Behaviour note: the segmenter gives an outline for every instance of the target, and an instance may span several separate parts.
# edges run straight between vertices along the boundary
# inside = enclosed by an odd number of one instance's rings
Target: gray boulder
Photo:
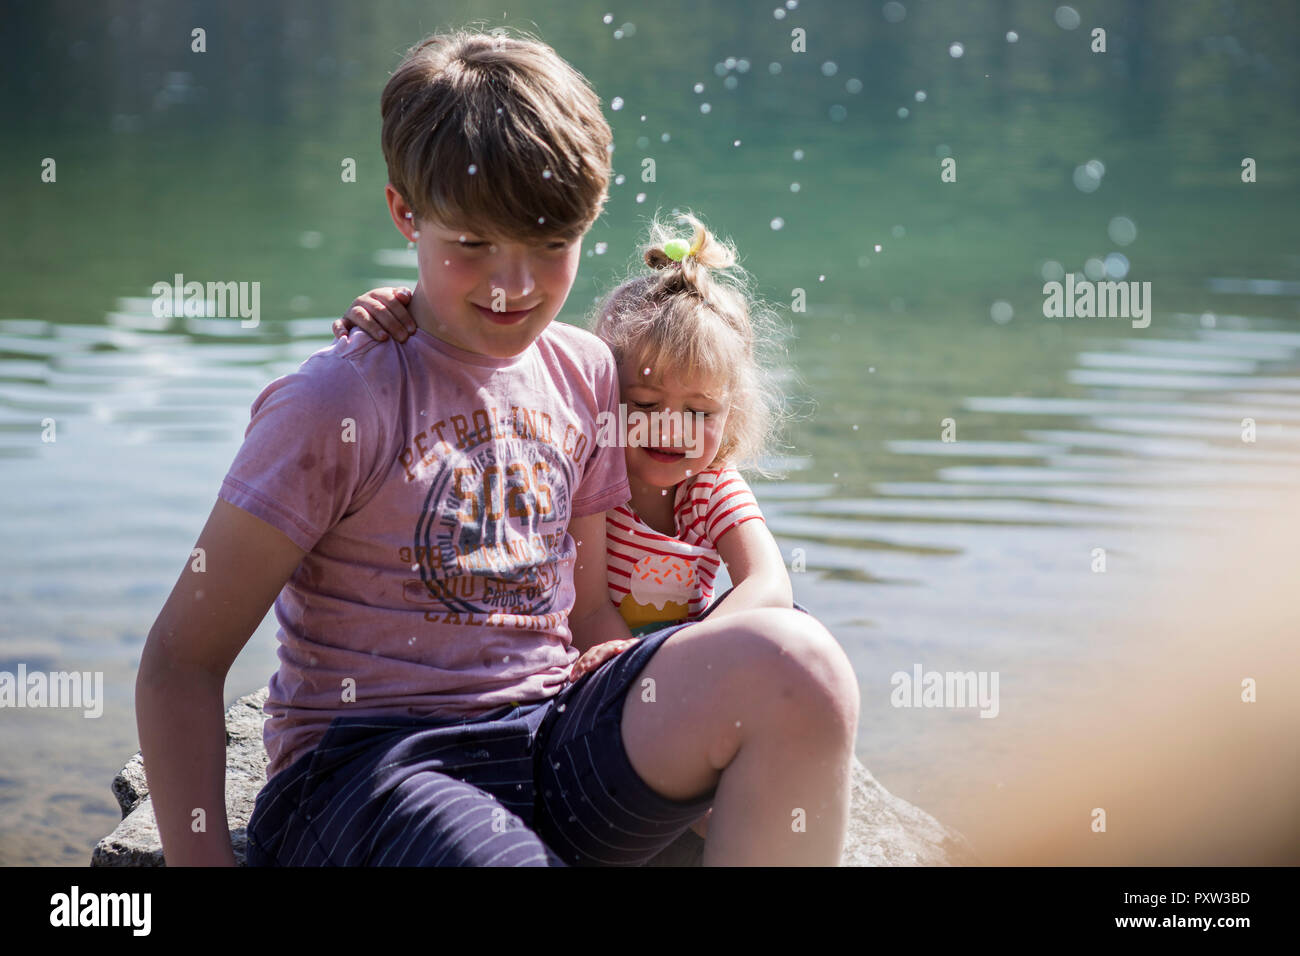
[[[850,822],[841,866],[926,865],[973,865],[979,862],[963,835],[939,823],[929,814],[889,793],[855,757],[853,762]],[[226,773],[226,808],[235,857],[243,866],[246,847],[246,827],[258,793],[265,783],[268,760],[262,736],[266,687],[237,700],[226,713],[227,760]],[[91,866],[112,867],[164,866],[162,848],[145,777],[142,755],[137,752],[113,781],[112,788],[122,809],[123,819],[93,850]],[[689,830],[648,864],[654,866],[693,866],[701,863],[704,841]]]

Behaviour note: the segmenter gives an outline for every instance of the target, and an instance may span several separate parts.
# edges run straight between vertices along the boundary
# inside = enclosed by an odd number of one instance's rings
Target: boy
[[[403,347],[354,336],[310,357],[299,371],[270,383],[253,404],[251,425],[199,541],[207,571],[185,569],[148,637],[137,682],[137,725],[168,865],[234,864],[224,809],[223,677],[274,599],[280,627],[280,669],[271,680],[265,736],[271,763],[248,830],[252,865],[540,865],[644,863],[713,806],[705,864],[836,863],[842,848],[858,702],[856,681],[840,646],[807,615],[776,609],[732,610],[649,636],[573,684],[565,684],[577,656],[599,645],[621,649],[629,634],[606,595],[603,511],[629,497],[621,448],[596,446],[596,416],[618,404],[614,359],[593,335],[553,321],[571,288],[585,234],[605,202],[611,134],[586,81],[544,44],[502,35],[433,36],[411,50],[384,89],[382,139],[389,172],[388,205],[397,228],[417,245],[420,277],[410,308],[418,331]],[[200,808],[208,821],[202,833],[189,826]]]

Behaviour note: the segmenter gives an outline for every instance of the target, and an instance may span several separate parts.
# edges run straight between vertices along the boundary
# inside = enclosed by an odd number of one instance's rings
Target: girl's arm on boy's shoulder
[[[793,606],[792,586],[779,548],[765,522],[759,519],[748,519],[725,531],[715,544],[721,558],[726,566],[734,588],[709,614],[710,618],[755,608],[770,607],[789,608]]]
[[[280,530],[219,498],[195,546],[202,550],[202,568],[188,561],[148,636],[141,658],[135,689],[137,728],[149,787],[167,866],[232,866],[236,865],[225,809],[226,740],[223,713],[224,682],[231,664],[263,619],[274,600],[306,553]]]
[[[357,298],[344,316],[333,323],[332,329],[335,337],[346,337],[353,328],[359,328],[370,337],[382,341],[391,335],[398,343],[403,342],[416,331],[417,327],[407,308],[411,302],[412,290],[394,287],[381,287],[370,291]]]

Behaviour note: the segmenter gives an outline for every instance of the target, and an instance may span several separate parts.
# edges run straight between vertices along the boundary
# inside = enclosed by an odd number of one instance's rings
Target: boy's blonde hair
[[[688,245],[695,251],[676,262],[666,254],[664,244],[682,234],[656,215],[650,227],[650,240],[641,257],[652,272],[643,271],[619,285],[601,301],[593,331],[610,347],[621,366],[628,361],[636,369],[650,369],[650,382],[668,367],[685,377],[699,376],[726,386],[730,404],[724,435],[715,459],[706,467],[746,467],[765,475],[774,473],[760,461],[777,437],[786,416],[782,395],[774,380],[768,355],[779,339],[774,312],[749,293],[747,275],[738,264],[735,246],[711,233],[699,219],[688,213],[676,217],[694,229]]]
[[[390,182],[414,212],[415,219],[463,226],[486,238],[536,243],[557,237],[575,240],[588,230],[603,209],[611,172],[612,134],[589,82],[546,44],[529,35],[509,36],[504,29],[490,33],[462,31],[430,36],[409,50],[387,83],[381,97],[382,145]]]

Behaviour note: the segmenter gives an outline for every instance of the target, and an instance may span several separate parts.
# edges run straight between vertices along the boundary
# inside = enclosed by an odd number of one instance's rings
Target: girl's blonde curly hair
[[[649,242],[641,252],[649,272],[641,269],[610,292],[599,305],[593,330],[611,349],[621,366],[630,361],[635,369],[649,368],[652,382],[661,370],[671,368],[684,377],[700,377],[725,387],[730,405],[722,442],[710,468],[726,466],[750,469],[762,475],[774,474],[762,461],[778,438],[787,417],[782,394],[775,381],[772,363],[781,332],[772,309],[750,294],[748,275],[739,265],[734,245],[712,233],[689,211],[676,218],[693,229],[689,252],[677,262],[664,249],[670,240],[680,239],[680,232],[656,214],[649,228]]]

